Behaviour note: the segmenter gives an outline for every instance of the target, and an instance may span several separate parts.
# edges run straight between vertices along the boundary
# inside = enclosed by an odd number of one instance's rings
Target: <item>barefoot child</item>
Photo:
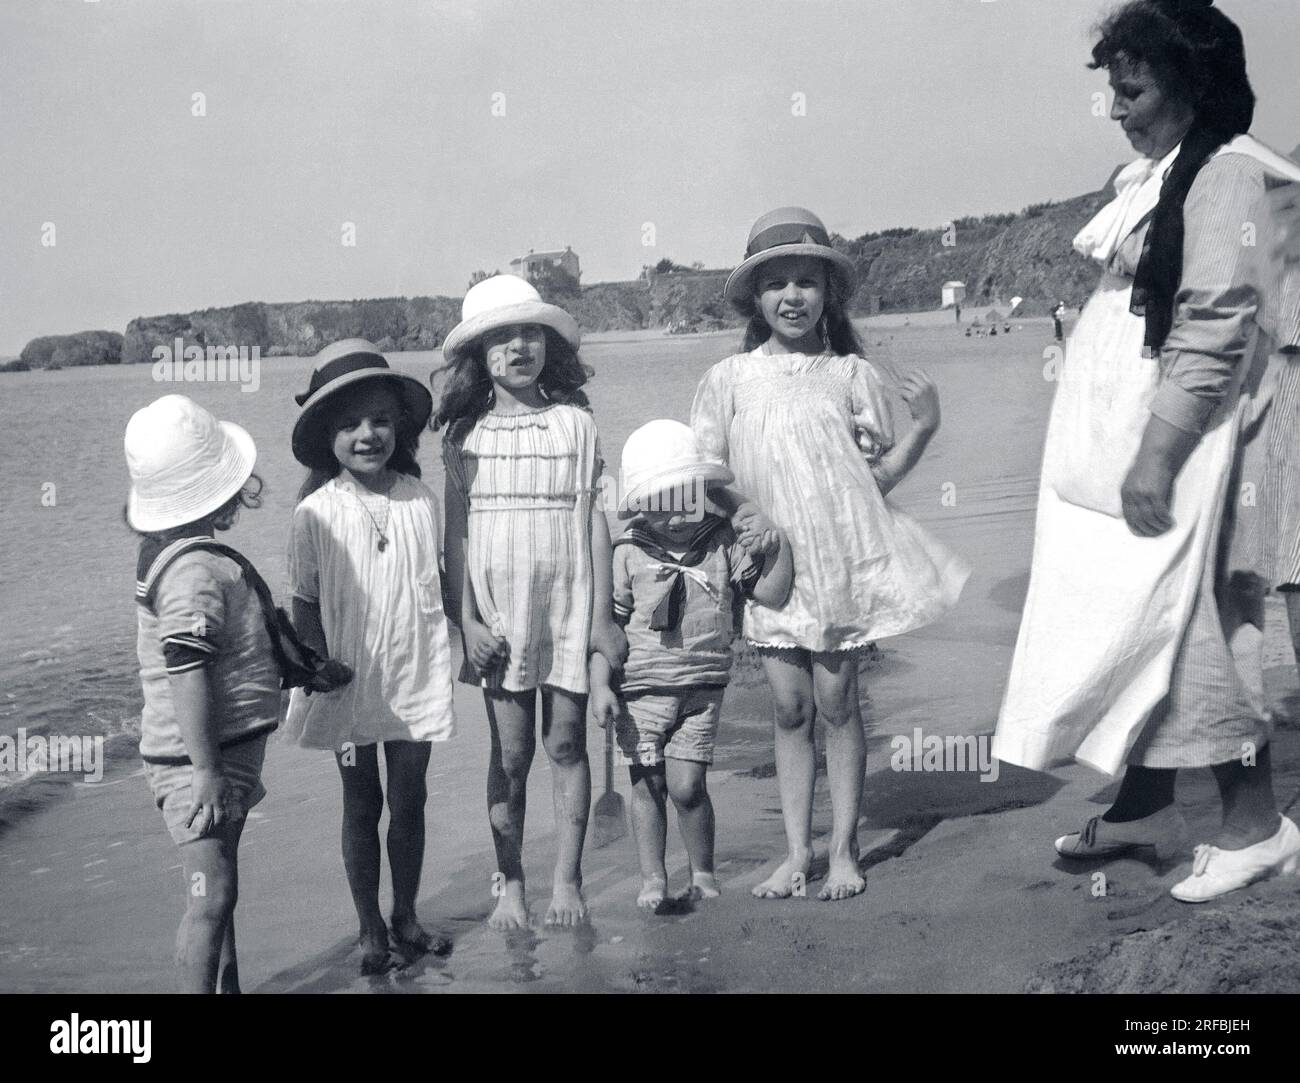
[[[745,259],[729,277],[724,295],[749,320],[743,352],[719,362],[703,377],[692,407],[692,421],[703,455],[732,468],[737,489],[753,499],[789,537],[794,563],[793,591],[783,607],[747,606],[743,632],[760,654],[775,706],[775,755],[789,852],[769,877],[753,889],[759,898],[787,897],[808,873],[812,858],[811,817],[815,775],[813,713],[824,721],[832,816],[828,877],[818,897],[839,900],[862,892],[857,835],[865,765],[865,748],[857,684],[858,652],[876,640],[927,625],[955,603],[968,572],[964,564],[884,498],[916,463],[939,425],[938,395],[925,373],[910,375],[896,385],[914,417],[910,431],[895,444],[880,375],[867,360],[846,313],[855,281],[852,261],[832,247],[821,220],[802,208],[782,208],[761,217],[751,230]],[[749,534],[743,512],[736,515],[742,542]]]
[[[321,350],[307,391],[296,399],[302,408],[292,435],[294,457],[310,469],[293,516],[290,563],[295,623],[309,646],[329,649],[356,672],[351,684],[336,692],[308,697],[294,692],[287,725],[303,747],[333,750],[343,785],[342,856],[359,923],[363,974],[379,973],[391,966],[390,939],[408,956],[448,948],[445,938],[434,938],[418,922],[415,907],[425,846],[426,773],[432,742],[446,741],[454,734],[449,640],[440,587],[441,516],[434,494],[418,480],[417,442],[432,410],[432,396],[420,381],[391,370],[378,348],[363,339],[347,339]],[[384,923],[379,900],[381,849],[378,830],[385,799],[378,763],[378,745],[384,745],[389,823],[386,840],[393,890],[390,922]]]
[[[208,548],[215,532],[231,528],[241,507],[259,507],[260,480],[252,473],[257,449],[248,433],[230,422],[221,422],[185,396],[167,395],[132,415],[125,434],[125,451],[132,481],[125,519],[141,537],[137,568],[138,653],[144,698],[140,742],[145,774],[183,862],[187,908],[176,939],[176,959],[182,991],[239,993],[234,926],[238,889],[237,850],[248,810],[266,795],[260,779],[266,740],[280,719],[281,678],[259,598],[237,562]]]
[[[482,685],[491,732],[487,798],[501,889],[489,925],[502,930],[528,925],[522,853],[527,778],[534,753],[537,699],[542,703],[542,742],[551,761],[558,850],[546,923],[568,927],[586,921],[580,865],[590,800],[590,775],[585,736],[589,649],[597,650],[619,667],[627,645],[610,612],[610,541],[605,516],[594,497],[601,468],[596,427],[581,387],[589,375],[576,356],[580,338],[576,323],[565,311],[542,301],[533,286],[516,276],[498,275],[474,285],[464,300],[463,319],[449,334],[443,348],[449,375],[433,427],[448,426],[443,445],[447,473],[448,583],[458,597],[466,660],[460,679]]]
[[[706,785],[706,771],[712,760],[720,710],[732,663],[733,599],[738,595],[760,605],[781,606],[790,592],[792,566],[790,548],[778,534],[774,553],[752,559],[737,542],[730,524],[706,503],[707,484],[732,482],[732,471],[701,457],[693,431],[677,421],[655,420],[631,434],[623,449],[620,518],[632,518],[623,536],[613,544],[614,618],[628,630],[629,653],[619,693],[614,690],[610,665],[597,653],[591,660],[592,713],[603,728],[615,721],[620,762],[629,766],[633,791],[632,816],[643,880],[637,905],[655,911],[666,900],[666,796],[672,799],[688,858],[688,885],[678,899],[715,898],[719,893],[714,870],[714,813]]]

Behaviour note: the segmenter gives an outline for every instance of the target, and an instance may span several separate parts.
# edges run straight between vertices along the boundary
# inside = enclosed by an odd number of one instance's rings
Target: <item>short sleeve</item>
[[[880,379],[874,367],[863,358],[853,358],[854,368],[851,387],[851,409],[855,440],[868,461],[875,462],[894,445],[892,418]]]
[[[200,667],[219,652],[219,639],[225,620],[225,592],[216,557],[205,552],[182,555],[166,570],[155,588],[153,608],[158,620],[158,635],[163,648],[168,672],[175,673]]]
[[[712,462],[725,465],[729,462],[728,434],[734,411],[734,401],[728,377],[729,367],[725,360],[713,366],[705,375],[698,386],[691,408],[691,427],[694,431],[702,456]]]
[[[317,545],[316,516],[312,509],[304,504],[299,504],[293,514],[289,552],[288,569],[291,595],[308,603],[317,604],[320,596],[319,579],[319,556]]]
[[[450,498],[458,498],[467,511],[468,495],[468,482],[460,440],[454,437],[453,430],[449,430],[442,441],[442,455],[444,463],[446,479],[446,495]]]
[[[1183,271],[1176,297],[1173,325],[1161,349],[1163,379],[1151,403],[1150,413],[1185,431],[1201,434],[1231,385],[1236,365],[1242,361],[1254,333],[1259,305],[1258,260],[1254,246],[1244,242],[1251,229],[1267,212],[1261,166],[1241,155],[1229,154],[1214,158],[1203,167],[1192,186],[1185,203]]]
[[[612,565],[613,610],[615,618],[621,623],[625,623],[632,613],[634,602],[632,588],[632,574],[629,562],[631,545],[614,546]]]

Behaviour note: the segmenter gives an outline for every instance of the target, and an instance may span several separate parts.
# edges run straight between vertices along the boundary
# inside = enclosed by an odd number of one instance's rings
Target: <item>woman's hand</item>
[[[1132,533],[1141,537],[1157,537],[1172,528],[1174,521],[1170,510],[1175,472],[1161,457],[1139,453],[1121,486],[1121,498],[1124,518]]]
[[[191,782],[192,802],[185,823],[186,827],[193,827],[204,837],[230,818],[227,809],[227,799],[232,796],[229,782],[218,768],[204,767],[194,767]]]
[[[508,657],[509,649],[508,641],[504,637],[494,635],[488,627],[479,621],[465,621],[463,631],[465,655],[480,676],[485,676],[497,665]]]
[[[628,645],[626,636],[622,628],[614,620],[604,619],[593,622],[590,635],[589,652],[601,654],[615,672],[621,672],[628,655]]]
[[[936,432],[940,424],[940,409],[937,388],[928,374],[923,370],[918,369],[904,377],[899,386],[900,393],[909,408],[913,420],[918,428],[930,433]]]

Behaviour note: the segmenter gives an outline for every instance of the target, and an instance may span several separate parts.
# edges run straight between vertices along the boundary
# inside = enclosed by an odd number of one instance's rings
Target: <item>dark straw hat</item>
[[[301,409],[293,430],[292,447],[295,458],[310,469],[328,469],[335,463],[324,424],[331,398],[340,391],[364,380],[382,379],[388,381],[400,395],[404,407],[418,431],[427,425],[433,409],[432,393],[421,381],[392,369],[376,346],[364,339],[350,338],[326,346],[315,358],[316,363],[307,391],[294,396]]]
[[[838,280],[845,297],[852,293],[856,280],[856,270],[850,258],[832,246],[828,232],[820,219],[807,209],[796,207],[782,207],[760,216],[751,229],[743,262],[733,270],[725,285],[724,296],[738,310],[748,315],[753,313],[753,275],[759,266],[773,259],[788,256],[812,256],[827,261],[829,274]]]

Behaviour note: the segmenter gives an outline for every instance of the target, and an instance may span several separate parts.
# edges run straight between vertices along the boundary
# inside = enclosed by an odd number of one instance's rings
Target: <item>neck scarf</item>
[[[651,533],[643,520],[634,520],[614,545],[631,544],[639,549],[669,572],[669,587],[651,615],[649,628],[656,631],[672,631],[679,626],[685,607],[687,575],[698,580],[703,578],[699,572],[694,571],[707,555],[710,541],[715,533],[726,524],[726,520],[713,516],[707,516],[688,540],[686,551],[679,559],[664,549],[657,535]],[[703,580],[707,590],[707,580]]]

